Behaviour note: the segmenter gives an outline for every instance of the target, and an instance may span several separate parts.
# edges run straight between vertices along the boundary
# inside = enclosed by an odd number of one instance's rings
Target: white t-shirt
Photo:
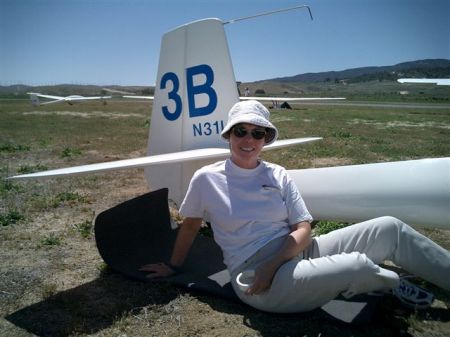
[[[222,250],[224,255],[224,262],[231,272],[258,250],[270,241],[280,236],[287,235],[290,231],[289,226],[304,221],[313,221],[295,184],[284,168],[278,165],[261,161],[255,169],[245,169],[238,167],[229,159],[199,169],[194,175],[190,183],[186,196],[180,207],[180,213],[185,217],[193,217],[202,218],[211,223],[215,240]]]

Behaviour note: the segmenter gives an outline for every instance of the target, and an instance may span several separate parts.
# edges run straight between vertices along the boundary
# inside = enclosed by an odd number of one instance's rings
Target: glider
[[[93,172],[104,170],[144,167],[144,173],[151,190],[168,188],[170,197],[177,205],[182,201],[193,173],[199,168],[228,155],[228,144],[221,140],[220,135],[227,120],[227,112],[240,99],[237,88],[224,28],[228,24],[246,19],[242,18],[225,22],[214,17],[185,24],[163,35],[162,40],[148,142],[147,157],[135,159],[74,167],[11,177],[10,179],[34,178]],[[397,217],[408,223],[450,229],[450,158],[431,158],[418,160],[374,164],[295,170],[288,171],[298,186],[315,220],[333,220],[349,222],[361,221],[378,216],[389,215]],[[312,137],[303,139],[281,140],[273,145],[272,149],[315,141],[321,138]],[[291,9],[305,8],[309,6],[298,6]]]
[[[147,96],[131,95],[124,95],[121,97],[126,98],[139,99],[154,100],[154,96]]]
[[[103,101],[107,99],[111,99],[112,96],[82,96],[78,95],[62,96],[49,95],[37,93],[30,92],[29,94],[33,106],[36,106],[56,103],[65,102],[71,105],[75,102],[79,101],[94,100],[101,100]],[[43,98],[52,99],[52,101],[40,102],[39,97]]]
[[[419,84],[420,83],[442,85],[450,85],[450,79],[438,78],[433,79],[429,78],[401,78],[397,80],[400,83],[415,83]]]

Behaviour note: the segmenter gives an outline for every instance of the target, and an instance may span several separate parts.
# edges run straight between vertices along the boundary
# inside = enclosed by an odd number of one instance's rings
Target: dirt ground
[[[149,284],[132,281],[110,271],[104,264],[96,249],[92,232],[86,239],[77,231],[75,225],[93,219],[94,215],[120,202],[146,192],[147,188],[141,172],[112,173],[105,177],[95,179],[96,190],[89,188],[90,182],[79,182],[87,178],[74,178],[79,181],[61,181],[44,183],[38,189],[48,193],[63,186],[74,189],[86,198],[81,202],[63,203],[49,209],[45,208],[33,219],[1,228],[1,259],[0,288],[1,307],[0,336],[244,336],[450,336],[449,294],[429,285],[437,297],[433,307],[424,311],[416,312],[403,308],[394,299],[387,297],[382,300],[369,326],[351,325],[335,321],[319,313],[296,315],[276,315],[259,312],[244,305],[203,294],[191,292],[163,283]],[[426,233],[447,247],[450,247],[450,233],[439,230],[433,230]],[[44,244],[42,240],[50,234],[62,239],[59,244]],[[82,188],[74,188],[85,184],[89,185]]]
[[[33,336],[117,336],[121,337],[142,336],[315,336],[416,336],[450,336],[450,293],[426,283],[421,283],[435,293],[436,299],[432,307],[421,312],[404,308],[392,297],[386,296],[381,299],[370,322],[360,325],[351,325],[331,319],[322,312],[286,315],[270,314],[257,311],[243,304],[200,293],[188,291],[166,283],[145,283],[133,281],[113,272],[105,265],[96,248],[92,224],[97,214],[121,202],[149,191],[141,170],[136,169],[68,178],[59,178],[41,181],[8,182],[2,178],[0,192],[2,221],[0,228],[0,336],[16,337]],[[37,165],[59,167],[114,159],[123,158],[111,149],[96,150],[88,141],[82,158],[63,159],[42,140],[39,151],[5,151],[0,155],[2,177],[16,172],[19,165]],[[425,234],[450,250],[450,231],[435,229],[419,229]],[[125,153],[127,157],[135,156],[139,151],[134,149]],[[334,159],[331,155],[326,164],[346,159]],[[96,141],[101,142],[105,136],[97,136]],[[11,210],[17,210],[18,216],[14,216]],[[145,140],[138,148],[145,148]]]

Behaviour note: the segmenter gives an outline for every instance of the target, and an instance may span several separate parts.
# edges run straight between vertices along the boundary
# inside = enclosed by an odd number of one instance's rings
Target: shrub
[[[0,214],[0,225],[3,226],[7,226],[12,225],[16,223],[25,219],[25,217],[17,211],[16,210],[12,210],[4,214]]]
[[[66,204],[70,206],[72,206],[78,203],[83,203],[87,202],[87,198],[80,194],[76,192],[60,192],[62,193],[58,193],[54,199],[52,204],[55,208],[62,204]]]
[[[44,246],[57,246],[61,245],[62,241],[62,240],[52,233],[52,234],[49,235],[41,239],[40,243]]]
[[[63,149],[61,156],[61,158],[71,158],[82,154],[82,151],[79,149],[74,149],[67,147]]]
[[[7,143],[0,144],[0,152],[11,153],[13,153],[23,151],[29,151],[30,149],[30,147],[19,144],[15,144],[7,142]]]
[[[24,165],[20,166],[18,170],[18,173],[23,174],[33,173],[39,171],[44,171],[49,169],[45,166],[38,164],[33,166]]]
[[[320,221],[315,224],[314,230],[314,234],[317,235],[321,235],[326,234],[334,230],[342,228],[348,226],[349,224],[344,223],[340,223],[332,221]]]
[[[92,224],[92,222],[88,220],[85,221],[81,223],[78,223],[73,225],[76,230],[80,233],[83,238],[88,238],[91,236],[93,227]]]

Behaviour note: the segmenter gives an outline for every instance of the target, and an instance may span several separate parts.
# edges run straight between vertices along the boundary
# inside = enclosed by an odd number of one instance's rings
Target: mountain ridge
[[[307,89],[296,90],[298,89],[287,90],[285,86],[296,85],[327,83],[341,83],[339,82],[352,83],[365,82],[370,83],[374,81],[380,82],[385,81],[396,82],[398,78],[405,77],[450,78],[450,59],[425,59],[420,60],[404,62],[389,66],[371,66],[346,69],[341,71],[331,71],[312,73],[307,73],[284,77],[280,77],[244,83],[240,82],[237,84],[243,87],[249,86],[254,91],[260,86],[269,85],[274,85],[279,88],[275,90],[266,90],[266,92],[279,93],[293,93],[298,92],[303,93],[307,93]],[[47,85],[39,85],[35,86],[22,84],[15,84],[6,86],[0,85],[0,97],[28,97],[27,92],[39,92],[49,94],[65,96],[73,94],[88,95],[92,95],[109,94],[102,88],[107,88],[132,92],[141,95],[153,95],[154,86],[124,85],[63,84]]]
[[[254,83],[270,81],[289,83],[299,82],[309,83],[342,80],[354,80],[360,77],[365,77],[371,81],[370,75],[381,73],[385,75],[380,77],[392,77],[387,79],[395,80],[401,77],[428,77],[432,78],[441,77],[450,77],[450,59],[421,59],[423,60],[409,61],[387,66],[372,66],[352,68],[339,71],[312,72],[289,76],[268,79],[252,82]],[[386,76],[386,73],[392,76]]]

